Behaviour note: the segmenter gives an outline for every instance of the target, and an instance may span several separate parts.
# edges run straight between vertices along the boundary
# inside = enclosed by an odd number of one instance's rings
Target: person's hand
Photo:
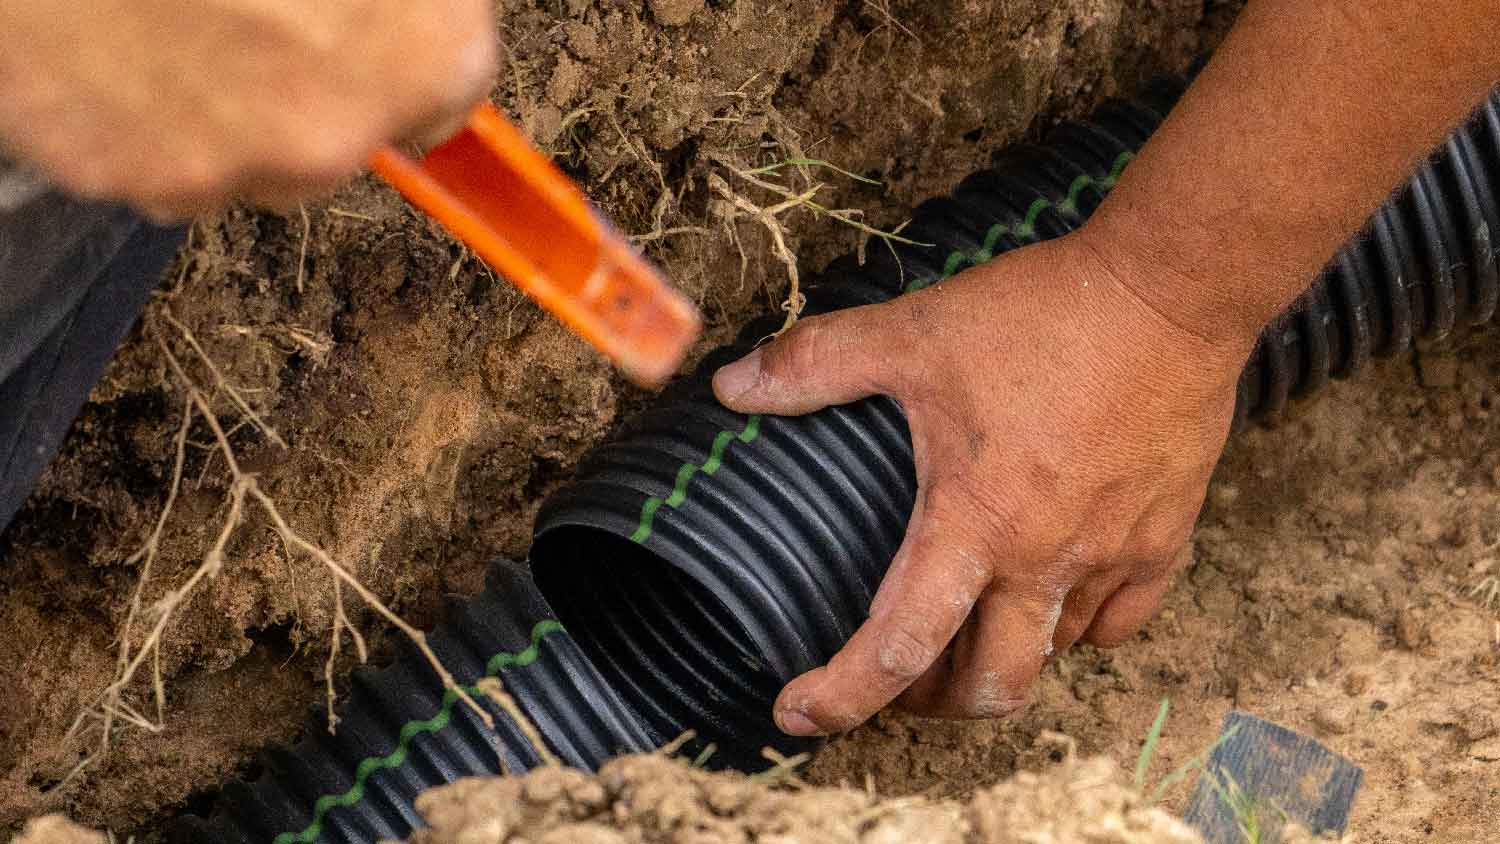
[[[1047,658],[1082,639],[1106,647],[1123,643],[1145,622],[1167,589],[1184,550],[1231,421],[1236,380],[1254,337],[1215,342],[1154,310],[1134,292],[1163,279],[1145,262],[1119,258],[1085,232],[1018,250],[948,281],[889,303],[804,319],[783,336],[715,374],[715,394],[730,409],[747,413],[801,414],[879,393],[897,398],[909,418],[919,491],[906,537],[871,606],[869,619],[830,663],[789,683],[776,702],[775,717],[783,731],[800,735],[849,730],[895,700],[917,713],[952,718],[997,717],[1019,707]]]
[[[0,4],[0,148],[41,168],[59,186],[78,195],[129,201],[159,217],[182,217],[213,208],[234,197],[281,206],[329,189],[359,170],[374,148],[387,141],[436,141],[457,128],[471,105],[490,90],[496,59],[496,29],[492,0],[85,0],[24,0]]]

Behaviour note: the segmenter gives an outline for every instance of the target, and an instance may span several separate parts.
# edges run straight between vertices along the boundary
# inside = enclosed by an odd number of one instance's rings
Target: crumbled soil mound
[[[106,835],[79,825],[60,815],[55,814],[40,817],[28,822],[19,836],[12,840],[12,844],[107,844],[108,839]]]
[[[596,776],[565,769],[541,769],[520,777],[464,780],[423,794],[416,805],[430,827],[416,832],[411,844],[667,844],[796,844],[1133,844],[1190,844],[1198,840],[1190,829],[1158,808],[1150,807],[1122,783],[1117,765],[1105,759],[1068,760],[1037,773],[1024,773],[962,801],[917,797],[882,800],[870,792],[848,788],[772,787],[739,775],[706,773],[680,761],[655,755],[623,757],[610,763]]]

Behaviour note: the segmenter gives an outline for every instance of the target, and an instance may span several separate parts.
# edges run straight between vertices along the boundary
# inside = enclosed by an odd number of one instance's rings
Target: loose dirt
[[[331,551],[397,611],[421,627],[433,622],[444,594],[476,591],[489,559],[524,554],[536,506],[588,450],[648,399],[388,190],[366,180],[286,216],[238,209],[200,222],[141,329],[123,348],[31,502],[0,545],[0,831],[17,831],[24,819],[59,809],[92,826],[150,837],[163,819],[248,769],[258,748],[293,737],[305,706],[319,699],[334,610],[332,582],[314,561],[290,556],[265,522],[251,519],[230,543],[225,570],[184,607],[161,652],[169,704],[162,733],[123,729],[108,762],[62,784],[88,746],[64,734],[115,673],[111,644],[139,572],[123,563],[143,543],[165,502],[183,396],[168,382],[157,334],[189,360],[193,356],[163,312],[180,319],[289,448],[244,425],[230,439],[296,528]],[[1053,730],[1076,737],[1082,751],[1132,763],[1161,697],[1174,701],[1156,776],[1207,746],[1224,712],[1235,705],[1314,733],[1368,769],[1354,824],[1362,840],[1479,840],[1498,824],[1500,633],[1484,599],[1496,595],[1500,459],[1487,448],[1500,427],[1492,412],[1500,346],[1482,335],[1453,352],[1398,360],[1328,394],[1277,431],[1253,431],[1230,448],[1196,538],[1197,559],[1138,642],[1111,655],[1080,648],[1048,668],[1029,712],[1002,724],[930,724],[893,713],[833,745],[805,774],[813,782],[956,801],[1058,753],[1038,736]],[[799,190],[823,181],[820,202],[868,211],[868,224],[892,228],[919,199],[946,191],[999,148],[1164,70],[1179,69],[1223,32],[1236,4],[1179,0],[728,1],[508,0],[499,11],[507,58],[494,95],[706,312],[705,349],[785,298],[787,278],[762,223],[734,215],[714,180],[760,206],[780,201],[731,171],[806,156],[882,183],[870,186],[821,167],[784,178]],[[200,561],[224,517],[225,468],[201,424],[191,431],[186,476],[147,598],[160,597]],[[859,231],[799,210],[780,218],[804,274],[858,244]],[[389,642],[371,615],[350,605],[378,656]],[[220,395],[226,425],[242,421]]]
[[[656,755],[616,758],[594,776],[561,769],[541,769],[520,778],[464,780],[426,793],[416,803],[430,827],[414,834],[411,844],[456,844],[481,840],[507,844],[636,844],[671,841],[686,844],[750,844],[754,842],[823,842],[830,844],[1019,844],[1026,842],[1110,844],[1191,844],[1198,840],[1191,829],[1159,809],[1147,806],[1124,784],[1118,768],[1109,760],[1068,761],[1037,774],[1023,774],[1008,782],[978,791],[965,802],[927,799],[882,800],[870,791],[842,788],[775,787],[737,775],[714,775]]]

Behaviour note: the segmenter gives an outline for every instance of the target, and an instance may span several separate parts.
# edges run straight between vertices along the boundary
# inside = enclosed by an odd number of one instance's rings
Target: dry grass
[[[1489,575],[1477,581],[1467,592],[1468,596],[1474,599],[1483,607],[1489,610],[1500,609],[1500,577]]]

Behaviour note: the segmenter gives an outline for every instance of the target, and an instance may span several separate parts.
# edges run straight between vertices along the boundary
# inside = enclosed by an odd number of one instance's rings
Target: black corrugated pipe
[[[771,704],[784,682],[827,661],[858,627],[904,532],[915,494],[913,459],[904,416],[891,399],[875,398],[797,418],[741,416],[718,406],[709,388],[710,374],[780,326],[780,315],[752,322],[735,345],[711,353],[694,374],[675,383],[616,439],[587,458],[574,480],[545,503],[537,522],[530,569],[497,562],[482,596],[453,604],[430,643],[461,684],[497,675],[563,762],[592,769],[617,752],[650,750],[693,728],[700,738],[687,750],[723,767],[756,768],[766,745],[790,754],[816,744],[782,735],[771,721]],[[1273,418],[1295,399],[1382,356],[1492,318],[1500,291],[1492,233],[1500,233],[1500,97],[1498,92],[1433,155],[1398,196],[1385,204],[1296,304],[1266,329],[1240,381],[1238,421]],[[359,670],[335,736],[316,718],[300,745],[267,755],[259,781],[227,787],[211,820],[187,819],[178,831],[182,840],[268,844],[371,841],[403,837],[417,820],[411,802],[422,789],[466,775],[532,767],[540,760],[500,709],[485,702],[500,728],[491,734],[413,651],[386,670]],[[1181,81],[1159,81],[1137,103],[1107,102],[1087,121],[1059,126],[1045,146],[1013,148],[996,167],[967,179],[952,196],[922,203],[903,235],[934,246],[873,250],[865,266],[849,256],[834,262],[807,291],[810,314],[881,301],[940,280],[1020,245],[1068,233],[1092,212],[1183,90]]]

